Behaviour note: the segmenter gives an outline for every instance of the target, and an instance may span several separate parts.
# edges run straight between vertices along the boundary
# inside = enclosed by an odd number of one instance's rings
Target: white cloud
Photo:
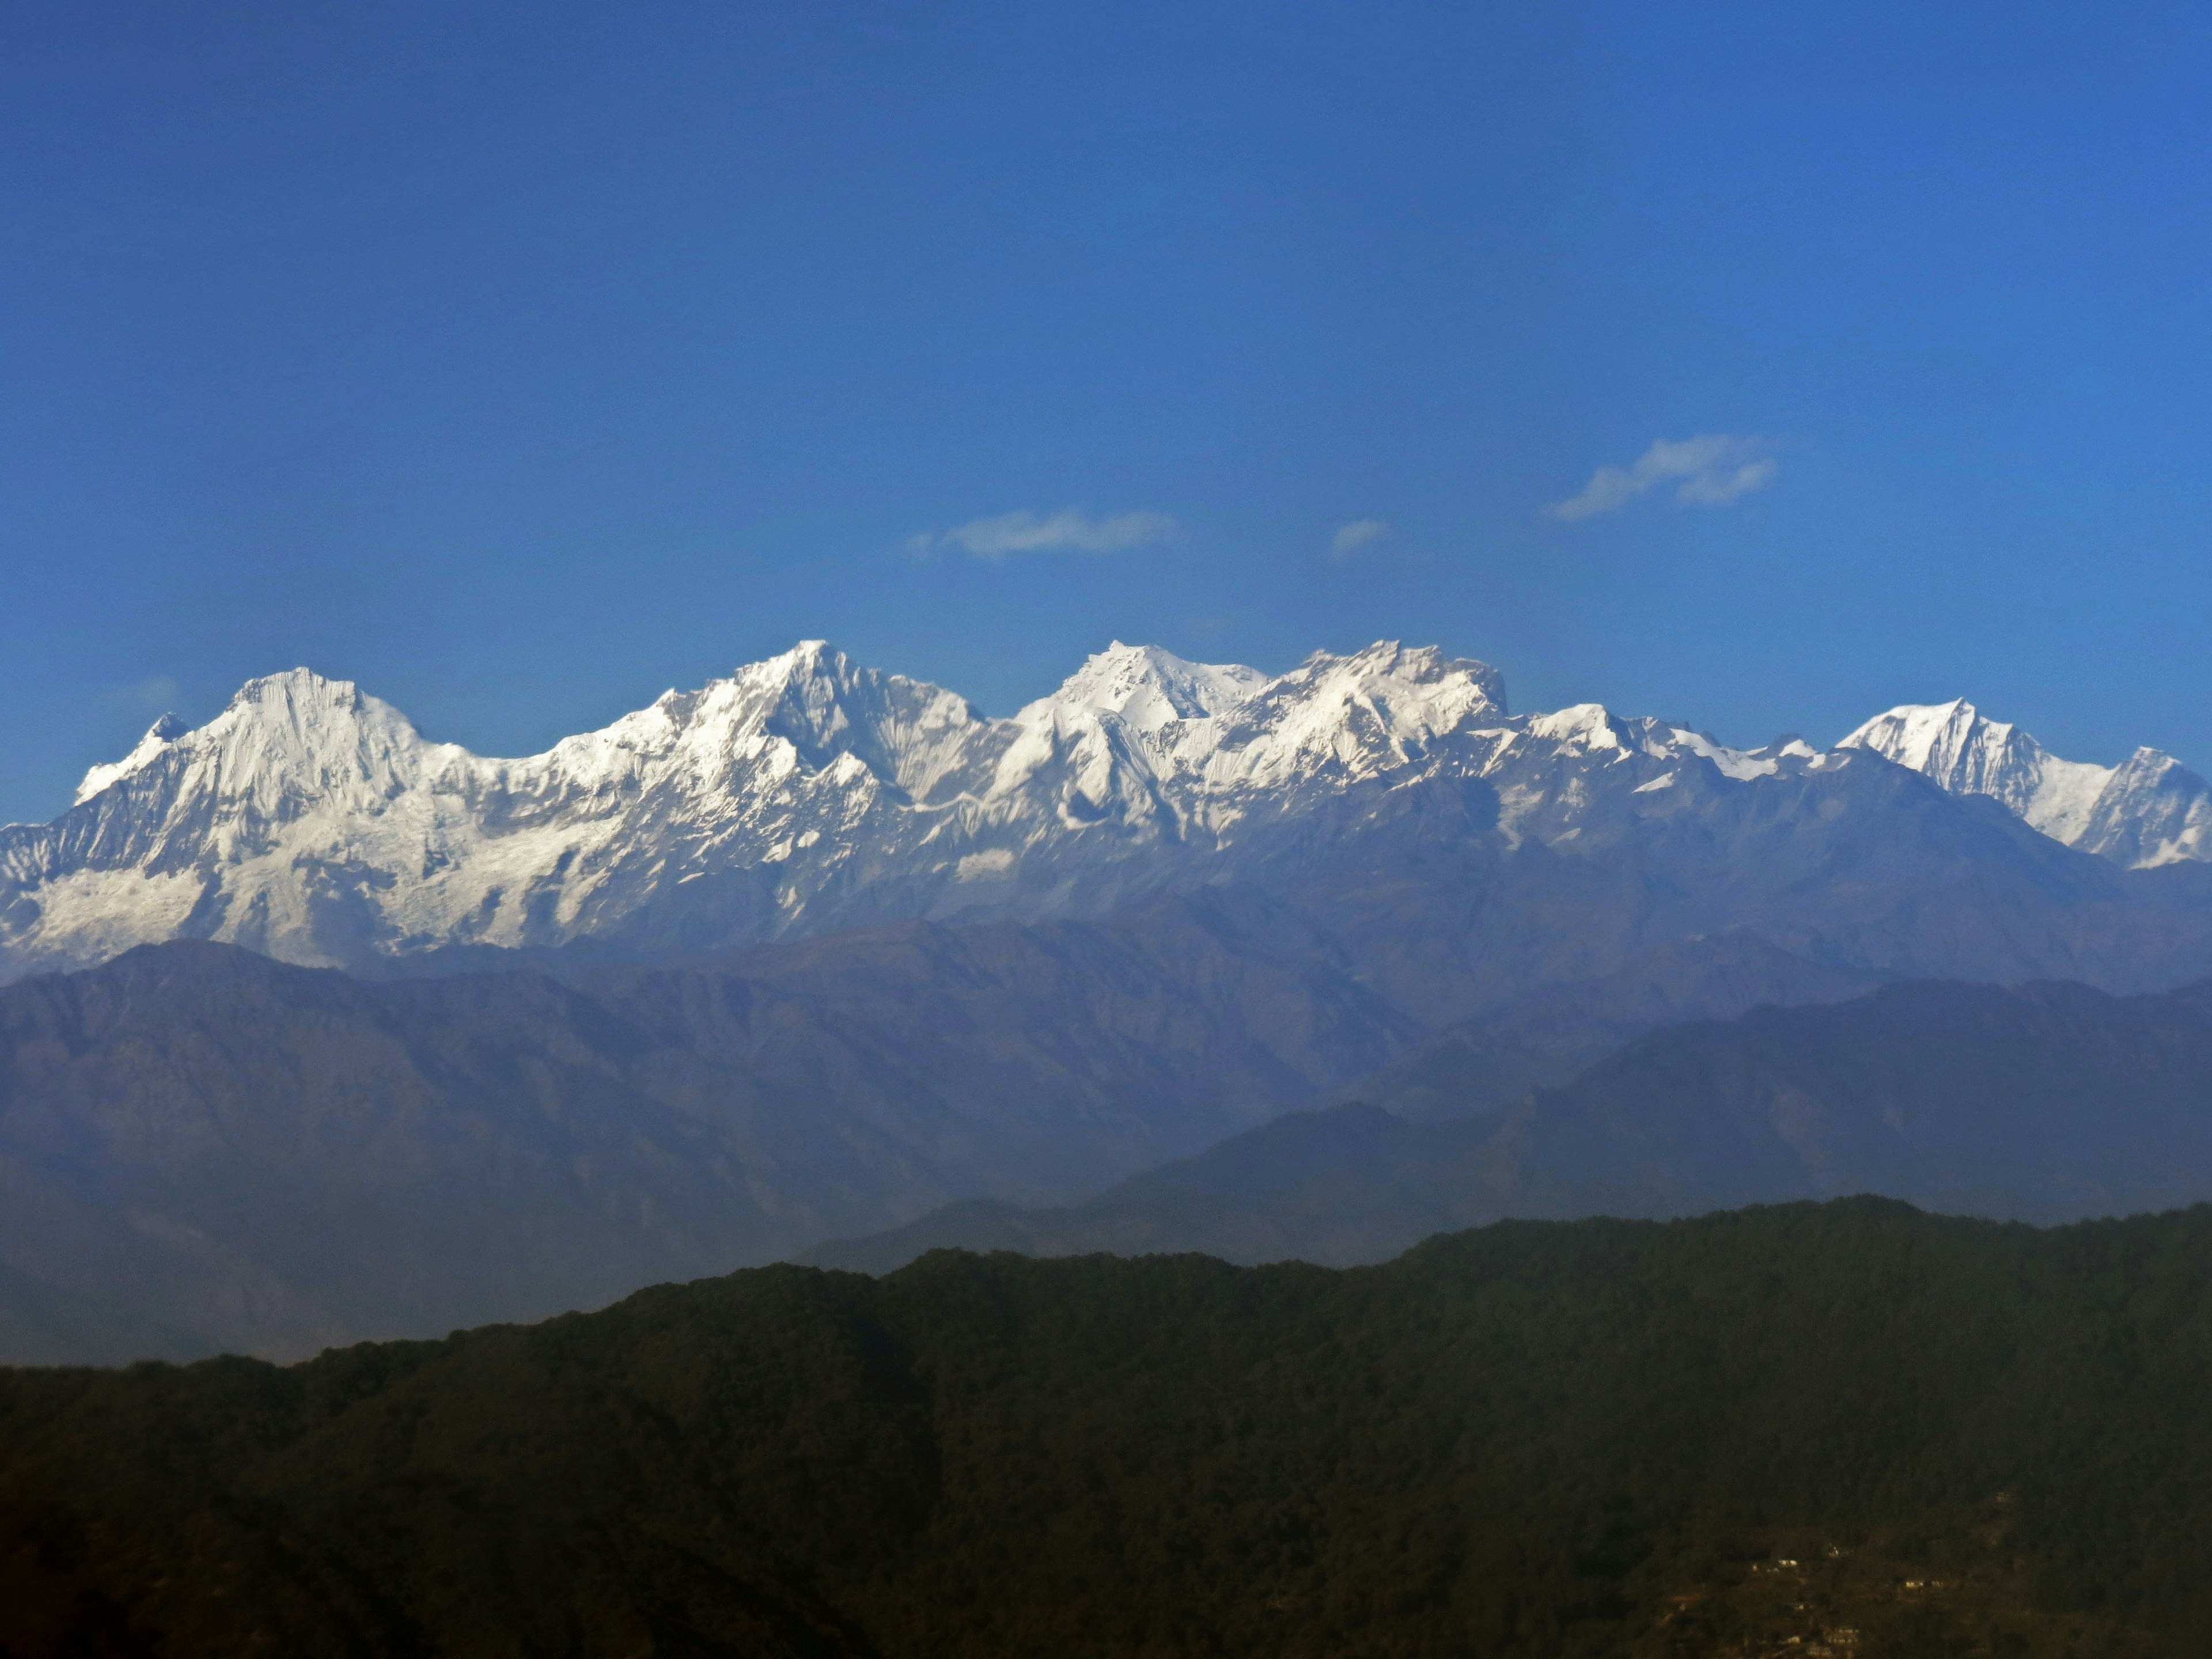
[[[1024,510],[976,520],[946,531],[911,538],[908,546],[919,556],[948,546],[961,548],[976,557],[996,562],[1020,553],[1064,551],[1115,552],[1146,545],[1173,537],[1181,527],[1172,516],[1154,512],[1132,511],[1099,516],[1071,507],[1047,515]]]
[[[1764,445],[1759,439],[1712,434],[1678,441],[1656,440],[1631,467],[1609,465],[1600,466],[1580,493],[1545,510],[1553,517],[1574,522],[1616,510],[1657,487],[1673,483],[1674,499],[1681,504],[1712,506],[1726,505],[1770,483],[1778,473],[1778,462],[1762,453]]]
[[[1387,521],[1370,519],[1348,523],[1337,529],[1332,538],[1330,550],[1333,557],[1343,559],[1382,538],[1389,533],[1390,527]]]

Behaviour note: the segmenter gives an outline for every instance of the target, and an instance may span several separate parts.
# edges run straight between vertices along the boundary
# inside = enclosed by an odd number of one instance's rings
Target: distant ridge
[[[1247,1263],[1294,1258],[1337,1266],[1383,1261],[1431,1235],[1507,1217],[1678,1216],[1743,1205],[1873,1192],[1943,1212],[2047,1223],[2155,1211],[2212,1200],[2212,981],[2166,994],[2116,999],[2076,985],[1894,984],[1858,999],[1674,1025],[1631,1042],[1568,1083],[1501,1108],[1480,1048],[1453,1044],[1404,1070],[1421,1079],[1424,1107],[1441,1115],[1456,1066],[1462,1098],[1483,1114],[1415,1124],[1364,1103],[1285,1116],[1172,1165],[1139,1174],[1079,1205],[1044,1209],[980,1201],[950,1206],[884,1235],[817,1246],[805,1259],[817,1265],[885,1273],[933,1249],[1012,1249],[1038,1255],[1200,1251]]]

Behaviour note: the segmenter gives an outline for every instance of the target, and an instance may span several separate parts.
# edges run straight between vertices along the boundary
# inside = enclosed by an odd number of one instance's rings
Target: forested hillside
[[[645,1291],[602,1313],[337,1352],[286,1370],[250,1361],[0,1374],[0,1591],[9,1654],[1461,1655],[2176,1655],[2212,1644],[2212,1437],[2202,1407],[2212,1357],[2212,1208],[2039,1232],[1860,1200],[1656,1222],[1509,1223],[1436,1241],[1379,1269],[1237,1268],[1203,1257],[1042,1261],[936,1254],[883,1280],[783,1267]]]

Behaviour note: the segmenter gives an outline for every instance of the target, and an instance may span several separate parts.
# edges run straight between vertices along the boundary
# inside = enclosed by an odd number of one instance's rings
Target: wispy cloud
[[[1099,515],[1071,507],[1047,515],[1023,509],[976,520],[942,532],[914,537],[908,543],[909,550],[921,556],[947,547],[957,547],[979,558],[996,562],[1018,554],[1065,551],[1115,552],[1155,544],[1177,534],[1181,526],[1171,515],[1154,512],[1132,511]]]
[[[112,705],[136,711],[143,710],[158,714],[170,710],[177,700],[179,684],[172,676],[160,675],[129,684],[112,686],[104,693],[105,700]]]
[[[1390,527],[1387,521],[1371,519],[1354,521],[1340,526],[1334,534],[1330,546],[1331,556],[1340,559],[1348,558],[1360,550],[1380,540],[1389,534]]]
[[[1769,484],[1778,473],[1778,462],[1764,453],[1765,444],[1757,438],[1711,434],[1676,441],[1656,440],[1631,467],[1608,465],[1599,467],[1579,494],[1545,509],[1551,516],[1574,522],[1614,511],[1662,485],[1673,484],[1674,498],[1680,504],[1724,506]]]

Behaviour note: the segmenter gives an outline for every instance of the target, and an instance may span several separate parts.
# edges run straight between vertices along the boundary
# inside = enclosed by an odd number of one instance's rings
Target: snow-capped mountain
[[[2141,748],[2116,768],[2063,760],[2014,726],[1985,718],[1970,703],[1960,699],[1942,705],[1902,705],[1869,720],[1843,739],[1841,748],[1865,748],[1925,775],[1952,793],[1991,796],[2051,838],[2135,869],[2185,860],[2212,861],[2212,783],[2157,750]]]
[[[400,712],[349,684],[296,670],[247,684],[216,719],[193,730],[165,718],[122,761],[91,769],[72,808],[50,824],[0,829],[0,974],[85,963],[175,936],[230,940],[293,961],[346,965],[461,945],[545,946],[591,939],[634,954],[702,952],[889,919],[1095,915],[1149,890],[1261,878],[1323,882],[1402,858],[1509,858],[1525,845],[1654,872],[1644,892],[1712,895],[1742,885],[1727,866],[1730,836],[1783,834],[1761,814],[1842,823],[1879,793],[1833,781],[1881,753],[1958,790],[1995,794],[2045,832],[2130,865],[2208,855],[2203,782],[2159,756],[2109,771],[2070,764],[1966,708],[1893,711],[1826,755],[1798,742],[1743,752],[1662,720],[1621,719],[1593,704],[1516,717],[1490,665],[1386,641],[1347,656],[1320,653],[1281,677],[1118,643],[1090,659],[1060,690],[1005,719],[986,719],[951,690],[868,669],[816,641],[521,759],[491,759],[422,738]],[[1737,926],[1736,912],[1684,898],[1680,927]]]
[[[459,945],[553,945],[591,935],[663,949],[706,950],[893,916],[1046,915],[1095,909],[1155,885],[1222,877],[1292,846],[1350,837],[1426,781],[1480,777],[1499,785],[1498,836],[1564,834],[1598,794],[1650,802],[1683,764],[1748,778],[1791,758],[1744,757],[1657,722],[1620,722],[1593,707],[1522,720],[1508,716],[1500,677],[1487,665],[1386,642],[1348,656],[1319,654],[1286,675],[1186,661],[1156,647],[1116,645],[1093,657],[1057,691],[1005,720],[985,720],[951,691],[860,666],[821,642],[810,642],[522,759],[493,759],[422,738],[400,712],[351,684],[299,670],[248,683],[216,719],[193,730],[165,718],[121,761],[90,770],[73,808],[49,824],[0,830],[0,948],[9,972],[100,960],[134,944],[181,935],[238,941],[294,961],[342,963]]]

